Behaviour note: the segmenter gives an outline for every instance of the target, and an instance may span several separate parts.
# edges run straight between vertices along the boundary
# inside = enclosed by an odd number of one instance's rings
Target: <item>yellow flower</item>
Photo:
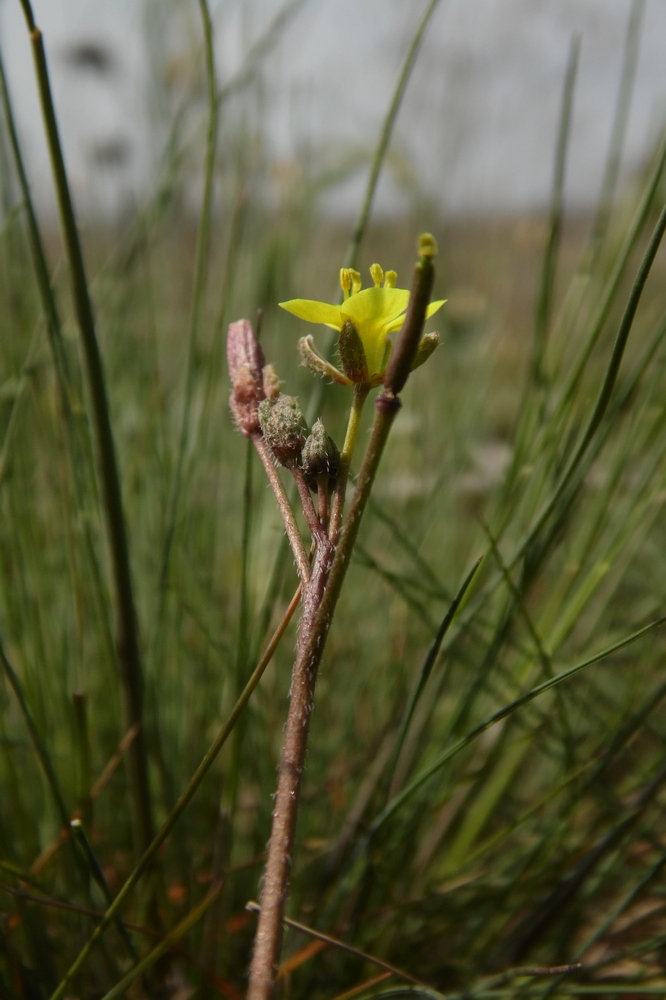
[[[393,271],[383,272],[379,264],[374,264],[369,268],[375,286],[362,290],[360,274],[350,269],[341,269],[340,280],[344,295],[344,301],[338,306],[313,300],[297,299],[279,303],[281,307],[296,316],[310,322],[323,324],[339,331],[350,322],[361,341],[367,367],[367,381],[377,385],[386,368],[392,347],[390,334],[400,329],[404,320],[410,294],[409,290],[396,288],[397,273]],[[440,300],[429,304],[425,318],[432,316],[443,305],[445,300]],[[344,381],[359,381],[356,377]]]

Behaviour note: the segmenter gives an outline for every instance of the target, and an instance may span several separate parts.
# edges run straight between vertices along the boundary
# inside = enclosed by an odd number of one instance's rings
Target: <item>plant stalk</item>
[[[391,427],[401,405],[398,395],[405,383],[422,332],[434,274],[431,257],[422,255],[416,267],[406,316],[385,376],[385,390],[375,400],[375,417],[369,443],[358,478],[354,495],[337,547],[327,537],[315,536],[316,549],[310,580],[303,586],[303,608],[292,680],[284,746],[281,758],[271,834],[261,896],[261,909],[255,939],[247,1000],[272,1000],[282,945],[284,920],[301,786],[318,669],[359,529]],[[356,438],[361,408],[368,390],[354,393],[345,450],[350,457]]]
[[[260,432],[252,435],[252,441],[262,461],[281,513],[300,579],[304,586],[308,583],[310,576],[310,569],[309,562],[292,508],[275,465],[271,451]]]
[[[29,0],[20,0],[30,34],[41,106],[52,167],[63,236],[69,267],[74,305],[84,354],[96,437],[107,535],[112,567],[115,621],[115,642],[123,690],[126,729],[137,725],[137,735],[127,755],[135,849],[140,856],[153,840],[153,822],[148,772],[147,750],[143,730],[143,708],[144,686],[139,650],[138,633],[119,474],[102,362],[77,226],[57,125],[42,34],[36,25]]]
[[[361,417],[364,405],[371,387],[364,383],[354,384],[353,397],[345,439],[340,458],[340,465],[332,503],[329,536],[335,545],[340,531],[350,467],[357,440]]]
[[[303,771],[317,675],[334,612],[351,556],[359,525],[392,424],[400,405],[398,400],[392,400],[388,407],[382,403],[384,396],[377,399],[376,415],[370,442],[362,467],[348,517],[332,562],[333,546],[329,541],[318,546],[310,580],[304,591],[303,608],[290,694],[290,702],[273,815],[273,823],[262,887],[261,906],[255,941],[247,1000],[268,1000],[272,997],[282,944],[284,918]]]
[[[155,856],[189,803],[228,739],[271,660],[280,641],[298,605],[302,593],[299,585],[277,628],[224,725],[208,750],[178,801],[149,846],[103,916],[100,923],[49,1000],[63,1000],[70,982],[80,970],[96,944],[114,919],[132,890],[151,865]]]

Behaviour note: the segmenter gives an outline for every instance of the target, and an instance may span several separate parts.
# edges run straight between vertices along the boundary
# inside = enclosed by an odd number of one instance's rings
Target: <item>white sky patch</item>
[[[582,42],[566,188],[569,207],[592,206],[602,181],[631,0],[441,0],[430,26],[396,126],[389,167],[378,194],[376,211],[387,213],[407,206],[417,190],[449,212],[524,210],[543,207],[548,200],[562,87],[571,35],[578,31]],[[78,207],[82,213],[112,215],[145,198],[152,186],[157,152],[168,125],[159,89],[172,71],[194,81],[202,51],[196,6],[157,0],[34,0],[35,16],[44,33],[66,157]],[[311,0],[288,26],[267,59],[251,95],[233,98],[225,111],[237,125],[245,116],[251,129],[261,130],[268,158],[297,167],[303,163],[356,164],[320,201],[325,211],[354,216],[368,171],[361,158],[373,149],[407,46],[425,7],[425,0]],[[666,2],[647,0],[623,172],[635,170],[649,153],[666,118]],[[0,0],[0,39],[31,177],[41,208],[53,203],[26,29],[18,1]],[[211,5],[216,25],[216,48],[221,84],[243,65],[246,53],[280,8],[276,0],[226,0]],[[109,53],[109,66],[102,72],[71,56],[94,45]],[[194,142],[203,145],[203,133],[193,129]]]

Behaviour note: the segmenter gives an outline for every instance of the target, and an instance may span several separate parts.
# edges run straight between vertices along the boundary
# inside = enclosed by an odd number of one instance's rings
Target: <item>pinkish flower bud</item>
[[[229,325],[227,343],[227,360],[232,389],[230,400],[230,408],[240,431],[247,437],[259,431],[258,405],[265,397],[263,381],[263,373],[265,362],[263,351],[255,336],[251,323],[246,320],[240,320]]]
[[[255,335],[251,323],[247,320],[243,319],[229,325],[227,341],[227,355],[229,375],[233,385],[238,371],[241,366],[248,366],[259,384],[261,380],[261,374],[265,364],[265,359],[263,351]]]

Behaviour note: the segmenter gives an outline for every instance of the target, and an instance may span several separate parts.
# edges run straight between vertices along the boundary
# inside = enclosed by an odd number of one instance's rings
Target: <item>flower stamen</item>
[[[371,265],[369,270],[374,283],[374,287],[380,287],[384,278],[384,273],[382,267],[376,263]]]
[[[299,347],[305,365],[320,374],[348,384],[375,386],[381,382],[390,359],[394,337],[405,322],[410,300],[410,290],[397,288],[397,272],[392,270],[386,271],[376,262],[370,268],[372,286],[362,289],[361,275],[351,268],[342,268],[339,273],[344,298],[335,305],[308,299],[296,299],[279,304],[294,315],[309,322],[326,325],[340,334],[338,345],[343,371],[337,371],[329,363],[316,355],[311,339],[302,340]],[[422,258],[433,256],[436,250],[434,238],[426,233],[419,241],[419,252]],[[431,353],[436,343],[433,338],[427,338],[419,355],[419,363]],[[435,314],[443,304],[443,300],[428,303],[425,310],[425,319]]]

